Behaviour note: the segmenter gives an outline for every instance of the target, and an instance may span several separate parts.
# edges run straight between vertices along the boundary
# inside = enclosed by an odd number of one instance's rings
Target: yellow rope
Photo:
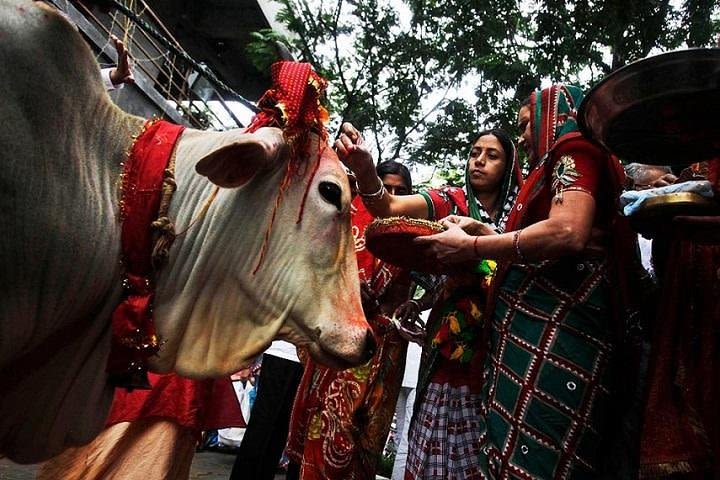
[[[213,190],[202,206],[199,212],[191,221],[185,229],[179,233],[175,233],[175,227],[168,216],[169,206],[176,188],[176,183],[174,178],[176,150],[174,150],[164,174],[160,204],[158,211],[158,218],[151,225],[152,228],[158,231],[158,238],[155,240],[151,257],[151,262],[154,269],[158,270],[166,264],[169,257],[169,251],[176,238],[186,233],[199,221],[205,217],[219,190],[217,185]]]

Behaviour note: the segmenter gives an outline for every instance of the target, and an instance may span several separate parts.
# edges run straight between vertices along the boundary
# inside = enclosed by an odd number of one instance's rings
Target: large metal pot
[[[612,73],[591,89],[579,108],[578,117],[581,130],[624,160],[657,165],[674,165],[687,164],[720,156],[720,59],[720,48],[692,49],[666,53],[634,62]]]

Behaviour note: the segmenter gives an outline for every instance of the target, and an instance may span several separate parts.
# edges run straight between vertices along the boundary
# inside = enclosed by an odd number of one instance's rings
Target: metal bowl
[[[630,224],[633,229],[648,238],[652,238],[668,234],[674,217],[679,216],[712,216],[720,214],[720,204],[714,199],[710,199],[693,192],[676,192],[650,198],[629,218]]]
[[[591,89],[580,106],[578,116],[581,131],[600,143],[623,160],[658,165],[683,165],[720,156],[720,64],[720,48],[675,51],[651,57],[631,63],[607,76]]]

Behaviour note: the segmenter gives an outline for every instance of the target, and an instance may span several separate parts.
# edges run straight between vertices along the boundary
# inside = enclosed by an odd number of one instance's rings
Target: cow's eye
[[[341,197],[341,191],[340,187],[336,184],[331,182],[321,182],[319,185],[319,191],[322,197],[329,203],[333,205],[340,211],[342,210]]]

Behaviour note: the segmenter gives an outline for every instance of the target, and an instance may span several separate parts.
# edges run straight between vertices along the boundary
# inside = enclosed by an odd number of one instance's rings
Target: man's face
[[[386,189],[390,194],[395,195],[407,195],[411,193],[409,188],[402,176],[397,174],[384,174],[381,179]]]
[[[520,132],[520,136],[518,140],[518,146],[523,149],[531,160],[534,154],[533,151],[533,147],[531,121],[531,112],[529,106],[526,105],[521,107],[518,114],[518,129]]]

